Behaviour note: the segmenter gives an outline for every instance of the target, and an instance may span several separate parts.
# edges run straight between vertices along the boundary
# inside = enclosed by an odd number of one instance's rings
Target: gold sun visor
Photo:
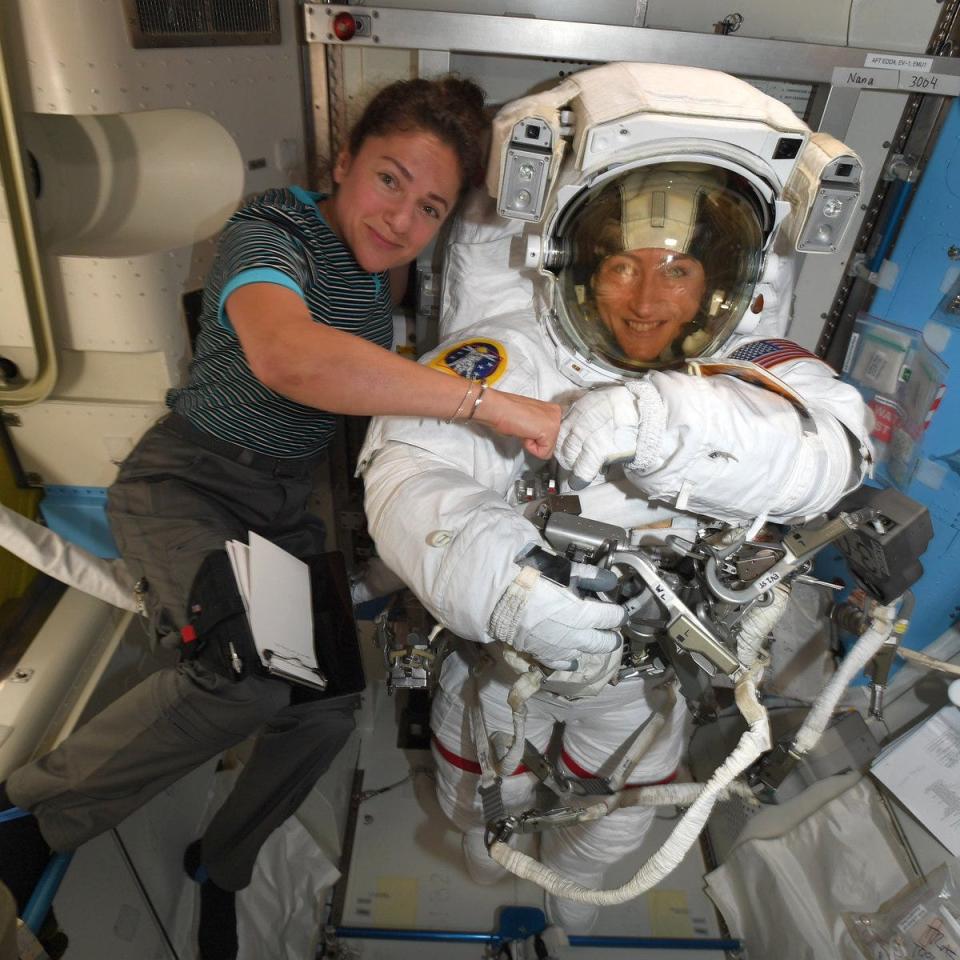
[[[557,317],[563,334],[580,353],[610,370],[636,372],[679,365],[689,357],[710,355],[730,336],[750,302],[759,273],[764,236],[763,213],[753,187],[735,172],[705,164],[672,161],[634,169],[585,189],[560,217],[552,243],[563,252],[558,264]]]

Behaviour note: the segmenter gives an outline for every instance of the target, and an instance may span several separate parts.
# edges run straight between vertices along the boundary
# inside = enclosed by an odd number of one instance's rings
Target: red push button
[[[357,24],[355,18],[349,13],[345,12],[341,12],[334,17],[333,24],[333,31],[336,37],[342,41],[348,41],[354,36],[357,30]]]

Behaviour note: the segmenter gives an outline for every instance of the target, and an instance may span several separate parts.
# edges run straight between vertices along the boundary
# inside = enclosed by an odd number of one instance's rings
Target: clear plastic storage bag
[[[916,880],[887,902],[875,913],[846,912],[843,917],[853,939],[868,960],[960,960],[960,899],[955,878],[946,866],[942,865],[930,873],[926,879]]]

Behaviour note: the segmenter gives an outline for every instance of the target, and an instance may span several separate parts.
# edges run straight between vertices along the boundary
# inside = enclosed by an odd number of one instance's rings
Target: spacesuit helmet
[[[561,327],[557,332],[591,363],[620,375],[681,365],[687,358],[708,355],[717,350],[733,332],[750,303],[761,269],[765,235],[762,210],[748,180],[731,170],[702,163],[674,161],[651,164],[596,180],[573,199],[555,222],[552,246],[562,252],[557,263],[553,321]]]

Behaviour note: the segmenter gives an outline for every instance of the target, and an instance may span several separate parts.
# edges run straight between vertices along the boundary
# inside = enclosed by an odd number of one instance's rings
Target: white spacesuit
[[[449,373],[484,380],[500,388],[569,405],[557,449],[561,492],[577,487],[583,516],[621,526],[682,535],[704,517],[751,525],[760,520],[786,521],[820,514],[860,482],[868,463],[864,406],[856,393],[810,353],[780,338],[789,306],[787,245],[836,247],[838,219],[810,212],[827,170],[853,181],[860,166],[842,145],[816,137],[786,108],[739,80],[710,71],[621,63],[576,74],[551,91],[504,107],[496,122],[490,190],[514,222],[491,216],[463,224],[451,247],[464,289],[446,320],[457,334],[422,361]],[[463,424],[383,417],[373,422],[360,458],[369,527],[381,558],[405,581],[441,624],[460,637],[485,645],[493,664],[474,675],[458,653],[445,661],[432,717],[440,805],[462,831],[470,873],[480,882],[496,879],[501,869],[485,855],[475,705],[479,704],[486,736],[515,731],[507,695],[516,676],[507,647],[556,670],[527,702],[525,737],[544,752],[558,720],[564,723],[561,764],[572,777],[608,775],[639,727],[659,708],[667,720],[660,735],[629,776],[631,785],[671,779],[682,755],[684,702],[642,678],[607,684],[619,667],[621,607],[582,596],[526,564],[532,548],[550,549],[518,506],[518,480],[533,467],[518,443]],[[543,833],[542,862],[595,888],[609,863],[639,847],[653,811],[629,806],[596,821]],[[548,895],[548,915],[572,933],[591,928],[597,908]],[[537,780],[521,766],[504,772],[502,791],[507,811],[528,807]],[[508,265],[520,224],[528,237],[525,270]],[[463,326],[463,315],[485,299],[484,318]],[[490,293],[517,309],[498,315]]]

